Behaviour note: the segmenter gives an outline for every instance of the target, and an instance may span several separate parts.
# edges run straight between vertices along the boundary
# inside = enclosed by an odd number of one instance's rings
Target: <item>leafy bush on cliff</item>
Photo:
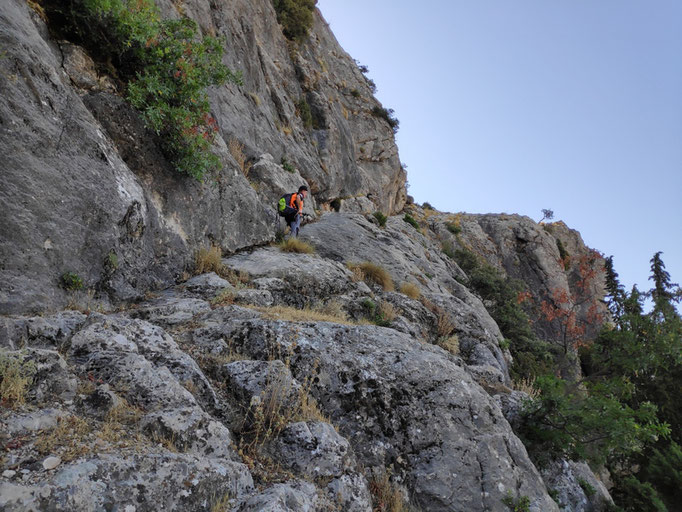
[[[395,116],[394,109],[387,109],[377,105],[371,111],[374,116],[385,120],[389,125],[393,131],[394,134],[398,132],[400,122]]]
[[[147,127],[160,134],[164,153],[179,171],[200,179],[209,171],[218,168],[220,161],[210,150],[217,128],[217,123],[211,115],[206,88],[228,82],[239,83],[241,78],[221,63],[224,41],[209,36],[199,37],[196,23],[186,18],[175,20],[161,20],[153,0],[72,0],[64,3],[50,0],[45,3],[55,31],[61,35],[85,46],[95,58],[109,67],[109,71],[127,83],[127,96],[132,105],[141,113]]]
[[[273,5],[275,9],[278,21],[286,38],[299,43],[306,39],[313,22],[313,13],[317,0],[273,0]]]

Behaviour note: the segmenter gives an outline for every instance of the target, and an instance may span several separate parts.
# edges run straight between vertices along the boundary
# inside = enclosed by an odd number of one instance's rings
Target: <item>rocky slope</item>
[[[9,0],[0,7],[2,58],[0,114],[3,186],[0,192],[0,363],[3,401],[0,407],[0,510],[57,510],[366,511],[393,500],[423,511],[504,511],[527,501],[529,511],[603,510],[609,494],[586,465],[559,461],[539,472],[511,426],[525,397],[510,377],[511,353],[484,301],[464,284],[469,277],[447,253],[457,248],[471,251],[505,274],[523,281],[536,307],[562,293],[570,299],[563,305],[587,322],[590,312],[580,297],[598,298],[601,292],[598,278],[585,290],[580,283],[581,261],[591,254],[578,235],[560,223],[543,226],[520,216],[448,214],[406,203],[405,180],[390,126],[370,112],[378,104],[356,63],[339,47],[318,11],[308,41],[291,53],[269,0],[225,2],[157,2],[164,16],[187,15],[197,20],[204,32],[227,37],[226,64],[244,72],[244,83],[211,90],[211,105],[221,127],[217,147],[224,169],[203,184],[174,172],[113,80],[101,73],[82,47],[53,38],[44,18],[22,0]],[[314,248],[313,254],[285,253],[270,243],[275,237],[274,199],[305,182],[313,192],[306,210],[315,220],[303,227],[302,238]],[[195,250],[212,245],[222,248],[224,258],[209,271],[193,276]],[[537,313],[535,327],[542,338],[561,344],[561,329]],[[316,117],[313,129],[304,127],[294,105],[304,96]],[[83,290],[68,290],[60,278],[69,271],[83,280]],[[382,227],[371,212],[393,213]],[[599,492],[587,497],[579,481],[587,482]],[[227,149],[233,140],[242,145],[242,156]],[[293,174],[282,167],[283,159],[297,167]],[[252,165],[246,175],[241,168],[241,156]],[[416,219],[416,227],[403,220],[406,212]]]

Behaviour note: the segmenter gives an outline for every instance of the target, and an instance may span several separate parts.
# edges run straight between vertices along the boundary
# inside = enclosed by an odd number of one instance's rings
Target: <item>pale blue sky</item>
[[[682,282],[682,0],[463,0],[418,2],[401,0],[318,0],[318,6],[345,51],[369,68],[384,107],[394,109],[401,126],[397,138],[401,159],[408,167],[409,192],[419,204],[427,201],[442,211],[480,213],[518,213],[539,220],[543,207],[553,209],[556,219],[579,231],[588,245],[614,257],[615,267],[627,289],[636,283],[641,290],[649,289],[649,260],[656,251],[664,251],[663,260],[674,281]]]

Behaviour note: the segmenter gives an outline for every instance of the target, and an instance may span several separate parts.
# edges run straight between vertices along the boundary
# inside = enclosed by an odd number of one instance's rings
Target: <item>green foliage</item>
[[[356,89],[352,89],[351,91],[351,95],[355,98],[359,98],[361,95],[361,93]]]
[[[273,3],[279,24],[282,26],[282,31],[287,38],[300,44],[305,41],[308,36],[309,31],[313,23],[313,13],[317,0],[273,0]]]
[[[295,173],[296,169],[285,157],[282,157],[281,162],[281,164],[284,170],[291,173]]]
[[[641,481],[632,475],[619,479],[615,482],[615,486],[612,492],[612,496],[616,502],[621,505],[622,509],[627,512],[669,512],[667,508],[654,488],[650,483]]]
[[[422,206],[423,209],[430,210],[435,210],[431,204],[427,202],[424,202]]]
[[[455,235],[457,235],[461,233],[461,226],[458,224],[454,222],[447,222],[446,225],[447,230],[451,233]]]
[[[198,41],[196,23],[186,18],[178,20],[167,20],[160,23],[157,35],[148,42],[140,56],[142,68],[128,87],[128,100],[141,112],[146,125],[162,137],[164,151],[175,164],[177,170],[201,180],[206,172],[216,169],[220,166],[219,158],[209,150],[218,130],[217,121],[211,116],[206,87],[213,85],[219,85],[229,81],[239,83],[241,78],[222,64],[222,41],[208,36]]]
[[[667,506],[674,508],[682,501],[682,452],[679,443],[682,432],[682,414],[680,410],[680,382],[682,378],[682,321],[674,306],[678,295],[678,286],[671,282],[658,252],[652,260],[652,279],[655,287],[646,294],[641,294],[635,286],[628,295],[619,282],[610,257],[606,261],[606,303],[613,317],[613,323],[605,326],[593,344],[580,350],[584,378],[577,382],[568,382],[552,377],[539,378],[536,383],[542,390],[541,397],[529,406],[521,435],[531,442],[530,453],[584,458],[606,463],[615,483],[612,494],[618,505],[625,511],[665,511]],[[650,313],[644,313],[643,296],[651,296],[655,301]]]
[[[560,256],[564,270],[567,270],[570,262],[570,256],[568,252],[565,248],[561,240],[557,238],[556,243]]]
[[[61,285],[65,290],[70,291],[75,291],[83,289],[84,284],[82,278],[77,274],[73,272],[67,272],[61,275],[60,281]]]
[[[161,20],[153,0],[70,0],[65,7],[55,11],[66,20],[62,23],[71,27],[69,35],[82,39],[93,54],[101,61],[115,63],[121,78],[127,81],[127,99],[141,114],[147,127],[160,135],[162,150],[178,171],[200,179],[209,171],[219,168],[220,160],[210,150],[217,129],[217,123],[211,115],[206,88],[228,82],[241,83],[241,78],[221,63],[224,41],[208,36],[199,39],[196,23],[186,18],[175,20]]]
[[[645,444],[669,433],[669,427],[659,421],[656,415],[656,406],[647,402],[634,409],[623,402],[632,391],[623,381],[582,382],[587,391],[577,384],[548,375],[536,379],[535,384],[541,391],[541,397],[526,405],[525,415],[526,419],[520,433],[530,442],[535,456],[541,463],[548,458],[561,457],[589,460],[599,464],[629,456],[642,450]]]
[[[406,213],[403,218],[403,220],[409,224],[417,230],[421,229],[418,223],[411,215]]]
[[[399,127],[399,120],[395,117],[393,109],[387,109],[377,105],[371,111],[374,116],[385,120],[389,125],[393,131],[394,135],[398,131]]]
[[[596,492],[595,488],[588,482],[584,479],[582,478],[578,478],[578,482],[583,491],[588,498],[594,496]]]
[[[547,373],[552,369],[554,358],[552,353],[553,347],[537,338],[532,331],[530,321],[522,306],[524,286],[520,281],[507,278],[490,265],[480,262],[473,252],[465,249],[452,250],[451,246],[444,244],[443,250],[455,260],[460,267],[467,275],[468,279],[465,284],[485,301],[488,311],[498,325],[509,346],[514,362],[510,372],[513,379],[519,380],[533,378]]]
[[[385,215],[380,211],[376,211],[373,215],[378,222],[380,227],[385,227],[388,217]]]
[[[502,499],[502,503],[506,505],[512,512],[529,512],[530,502],[530,498],[527,496],[521,496],[517,499],[515,499],[510,490],[507,495]]]
[[[296,103],[296,107],[298,114],[302,121],[305,128],[309,129],[313,127],[313,117],[311,111],[310,105],[304,97],[301,97]]]
[[[639,480],[650,483],[672,510],[676,504],[682,503],[682,448],[672,440],[670,443],[660,442],[660,448],[653,448],[638,459],[640,470],[637,475]]]

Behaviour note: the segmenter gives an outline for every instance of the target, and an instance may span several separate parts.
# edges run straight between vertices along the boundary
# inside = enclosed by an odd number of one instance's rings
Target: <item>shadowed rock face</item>
[[[232,69],[243,71],[244,86],[229,85],[210,90],[212,108],[221,128],[214,149],[224,168],[202,184],[175,172],[160,152],[157,139],[145,129],[137,113],[128,106],[112,81],[98,74],[92,60],[76,45],[51,40],[46,23],[21,0],[9,0],[0,7],[0,40],[4,49],[0,119],[3,187],[0,191],[0,260],[0,313],[38,312],[65,305],[71,294],[60,287],[60,277],[68,271],[79,275],[85,288],[96,290],[99,300],[121,301],[141,298],[146,291],[171,284],[189,266],[196,248],[213,244],[228,252],[270,241],[275,234],[273,204],[286,187],[307,183],[316,201],[323,206],[336,198],[347,199],[347,209],[397,211],[405,204],[405,172],[401,167],[391,128],[370,112],[378,104],[353,60],[341,49],[317,11],[310,40],[291,56],[269,0],[230,3],[188,2],[184,9],[208,33],[227,37],[225,61]],[[253,161],[268,153],[274,156],[259,174],[269,181],[257,194],[227,148],[232,138],[244,145],[245,156]],[[305,128],[296,113],[296,103],[305,97],[318,120],[312,129]],[[164,17],[179,15],[170,2],[159,2]],[[292,176],[278,165],[284,158],[297,169]]]

